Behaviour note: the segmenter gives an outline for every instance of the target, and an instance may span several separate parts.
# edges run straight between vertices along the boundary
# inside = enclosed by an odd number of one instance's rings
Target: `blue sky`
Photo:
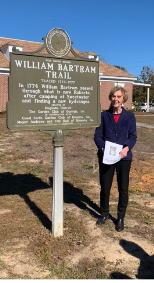
[[[28,0],[24,1],[18,0],[8,0],[6,1],[0,1],[0,37],[4,37],[31,41],[42,42],[42,37],[46,37],[47,33],[54,28],[60,28],[66,31],[70,38],[70,40],[74,42],[73,47],[83,52],[91,51],[99,55],[102,60],[111,65],[117,65],[126,68],[127,72],[135,76],[139,76],[143,66],[150,66],[154,71],[154,34],[153,30],[154,26],[154,0],[77,0]]]

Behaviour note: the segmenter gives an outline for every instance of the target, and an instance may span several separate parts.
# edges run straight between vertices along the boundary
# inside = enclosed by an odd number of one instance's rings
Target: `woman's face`
[[[111,103],[113,107],[118,108],[120,108],[123,102],[123,95],[121,91],[122,90],[117,90],[119,91],[116,91],[113,95],[111,99]]]

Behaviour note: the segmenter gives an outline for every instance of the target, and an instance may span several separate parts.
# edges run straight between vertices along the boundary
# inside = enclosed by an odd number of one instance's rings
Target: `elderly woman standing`
[[[117,212],[117,216],[116,229],[119,232],[124,229],[124,219],[128,203],[128,198],[129,176],[131,165],[132,157],[132,153],[131,151],[134,146],[136,142],[137,137],[136,128],[136,121],[135,117],[133,113],[124,109],[121,105],[127,101],[128,97],[127,91],[123,88],[119,86],[117,86],[110,90],[109,99],[111,103],[109,110],[103,111],[101,114],[101,122],[100,126],[95,129],[94,139],[95,143],[98,148],[99,167],[100,183],[101,186],[100,199],[101,216],[96,223],[97,225],[104,224],[109,217],[109,202],[110,192],[113,180],[115,169],[116,171],[118,188],[119,196]],[[116,143],[122,145],[123,147],[119,154],[121,159],[117,163],[109,165],[102,163],[103,158],[103,154],[105,146],[105,141]]]

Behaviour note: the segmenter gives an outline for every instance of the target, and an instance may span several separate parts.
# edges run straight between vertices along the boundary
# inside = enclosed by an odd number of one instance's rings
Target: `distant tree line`
[[[149,93],[149,102],[150,102],[154,103],[154,73],[153,69],[149,66],[144,66],[142,69],[140,74],[138,78],[137,76],[137,81],[135,82],[147,84],[151,84],[150,90]],[[140,104],[142,102],[146,102],[147,100],[147,87],[139,86],[134,86],[133,89],[133,97],[132,101],[136,103],[136,104]],[[126,68],[118,66],[114,66],[116,67],[127,72]]]
[[[140,82],[146,84],[151,84],[150,90],[149,93],[149,102],[150,102],[154,103],[154,73],[153,69],[149,66],[144,66],[142,69],[142,70],[139,77],[138,78],[138,82]],[[133,88],[133,101],[140,102],[146,102],[147,98],[147,87],[135,86]]]

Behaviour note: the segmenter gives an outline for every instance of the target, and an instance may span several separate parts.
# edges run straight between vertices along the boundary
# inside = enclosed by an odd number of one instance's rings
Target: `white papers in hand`
[[[107,141],[105,141],[105,146],[103,158],[102,163],[110,165],[111,164],[113,164],[119,161],[122,158],[119,155],[120,151],[122,150],[123,146],[118,144]]]

